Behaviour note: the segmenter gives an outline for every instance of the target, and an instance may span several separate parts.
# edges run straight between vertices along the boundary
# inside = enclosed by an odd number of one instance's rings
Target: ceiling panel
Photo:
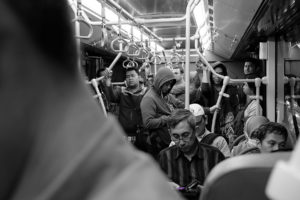
[[[251,21],[257,9],[260,5],[262,0],[250,0],[252,1],[244,0],[214,0],[213,5],[214,15],[213,13],[214,27],[215,30],[213,39],[214,43],[214,49],[213,49],[216,54],[224,56],[229,59],[232,55],[240,40],[245,32]]]

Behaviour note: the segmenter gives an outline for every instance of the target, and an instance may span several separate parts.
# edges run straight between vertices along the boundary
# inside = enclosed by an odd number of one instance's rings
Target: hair
[[[172,68],[175,69],[179,69],[181,74],[185,73],[184,72],[184,71],[183,67],[179,65],[176,65]]]
[[[169,128],[172,129],[181,122],[186,120],[188,124],[189,124],[193,131],[195,130],[196,125],[196,121],[194,116],[189,110],[183,109],[175,109],[171,114],[168,123]]]
[[[130,71],[134,71],[139,75],[140,74],[138,68],[134,67],[129,67],[127,68],[126,69],[126,73]]]
[[[257,59],[251,58],[247,58],[246,57],[245,62],[249,62],[253,64],[255,68],[256,71],[259,67],[259,61]]]
[[[51,0],[32,0],[28,1],[12,0],[4,0],[8,7],[12,10],[31,37],[39,50],[45,55],[53,59],[62,65],[56,65],[59,69],[64,71],[68,74],[77,73],[76,62],[77,57],[75,44],[73,27],[70,21],[70,14],[68,11],[68,6],[67,1]]]
[[[285,141],[287,140],[288,136],[288,132],[286,128],[282,125],[278,123],[274,122],[269,122],[267,123],[262,125],[258,128],[251,134],[251,138],[255,138],[259,140],[261,142],[265,139],[266,135],[272,132],[273,133],[277,135],[280,135],[284,137]]]

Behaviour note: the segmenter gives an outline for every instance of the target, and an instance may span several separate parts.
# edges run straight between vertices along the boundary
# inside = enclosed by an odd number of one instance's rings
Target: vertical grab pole
[[[76,38],[76,45],[77,61],[77,65],[79,72],[81,69],[81,57],[80,42],[80,38]],[[82,4],[81,0],[77,0],[75,1],[76,7],[76,14],[75,18],[79,17],[81,14],[81,2]],[[75,20],[75,35],[78,36],[80,35],[80,22],[77,20]]]
[[[299,136],[299,130],[297,121],[294,108],[295,102],[295,92],[294,87],[295,89],[296,80],[293,76],[291,79],[290,77],[290,88],[291,92],[290,97],[291,95],[291,101],[290,106],[292,114],[293,121],[295,132],[296,138],[300,137]]]
[[[256,92],[256,99],[257,103],[256,108],[256,114],[257,116],[261,113],[259,113],[260,101],[260,92],[261,80],[260,78],[256,78],[255,80]]]
[[[217,100],[216,105],[219,109],[221,102],[222,98],[224,95],[224,94],[226,87],[228,84],[230,80],[231,79],[227,76],[225,76],[223,80],[223,85],[220,92],[219,93],[218,99]],[[216,119],[218,111],[218,109],[216,109],[214,113],[211,127],[211,132],[214,133],[215,133],[215,129]]]
[[[188,3],[186,10],[186,35],[185,33],[186,40],[186,44],[185,63],[185,108],[188,109],[189,109],[190,99],[189,92],[190,88],[190,76],[189,72],[190,58],[190,27],[191,23],[190,20],[191,12],[190,14],[192,3],[193,5],[194,0],[190,0]]]
[[[158,62],[154,61],[154,76],[156,76],[157,70],[157,63]],[[156,56],[157,49],[157,45],[155,42],[155,49],[154,56]]]

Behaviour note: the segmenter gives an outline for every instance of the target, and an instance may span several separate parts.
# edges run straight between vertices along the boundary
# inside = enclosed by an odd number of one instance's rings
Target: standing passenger
[[[226,90],[225,88],[225,93],[229,95],[229,97],[222,97],[222,99],[215,126],[215,133],[220,134],[229,139],[229,145],[233,140],[234,133],[233,126],[233,122],[238,109],[238,103],[237,91],[235,87],[231,85],[227,85]],[[215,105],[217,101],[219,96],[219,92],[220,92],[223,86],[223,80],[214,74],[212,74],[208,78],[208,71],[207,67],[203,67],[203,72],[202,87],[201,87],[203,95],[208,99],[208,107]],[[220,62],[213,63],[213,67],[216,73],[227,77],[227,70],[224,64]],[[210,80],[211,85],[208,84]],[[209,122],[211,123],[211,117]]]
[[[140,107],[140,103],[145,93],[146,88],[142,88],[140,82],[139,84],[140,79],[138,69],[132,67],[126,68],[126,87],[122,87],[118,86],[114,87],[111,86],[110,78],[105,78],[107,79],[106,83],[108,96],[111,101],[119,104],[119,114],[118,118],[120,123],[124,130],[127,135],[127,140],[133,144],[137,147],[143,150],[147,150],[143,146],[142,138],[144,129],[143,128],[142,117]],[[108,74],[108,72],[105,73]]]
[[[155,158],[159,152],[163,149],[169,146],[170,141],[171,141],[167,125],[168,120],[171,113],[175,108],[184,108],[184,103],[179,100],[177,100],[174,96],[169,94],[176,81],[173,73],[170,69],[166,68],[160,68],[157,73],[155,77],[153,85],[150,90],[146,93],[141,102],[141,108],[144,127],[148,129],[152,146],[152,154]]]
[[[176,97],[178,99],[183,102],[185,101],[185,82],[183,78],[184,74],[184,70],[181,66],[177,65],[175,66],[174,66],[172,71],[173,71],[176,81],[176,82],[173,87],[170,93]]]

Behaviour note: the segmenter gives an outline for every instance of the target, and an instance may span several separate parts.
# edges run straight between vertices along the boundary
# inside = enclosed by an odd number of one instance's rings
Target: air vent
[[[208,10],[210,15],[213,15],[213,9],[209,8]]]
[[[209,16],[209,21],[213,21],[213,17],[211,16]]]
[[[209,6],[213,6],[213,0],[208,0],[208,4]]]

